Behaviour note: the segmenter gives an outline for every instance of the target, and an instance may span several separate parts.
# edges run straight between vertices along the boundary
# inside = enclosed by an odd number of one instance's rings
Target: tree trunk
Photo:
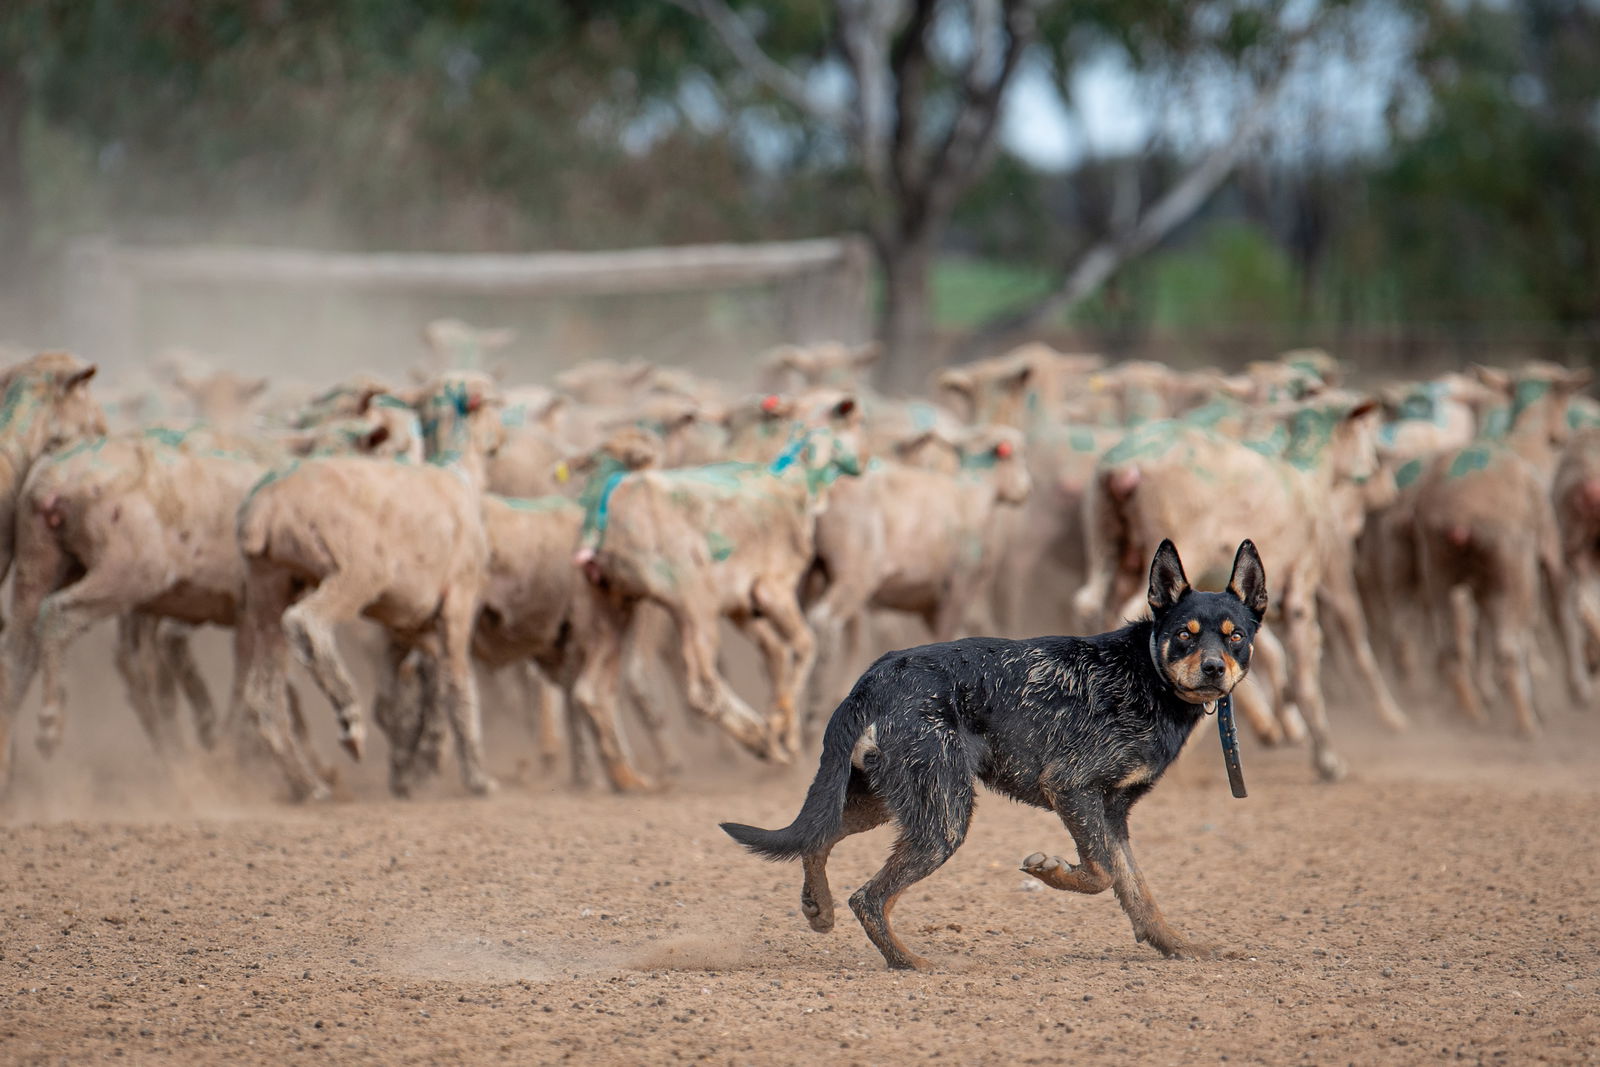
[[[881,386],[892,392],[916,392],[926,384],[923,380],[932,367],[931,277],[935,243],[925,235],[911,240],[902,240],[879,247],[884,273],[884,301],[881,314],[879,335],[885,347]]]

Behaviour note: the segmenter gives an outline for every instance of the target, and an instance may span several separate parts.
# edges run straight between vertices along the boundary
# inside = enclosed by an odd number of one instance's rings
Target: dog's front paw
[[[1228,952],[1211,943],[1193,941],[1176,935],[1147,938],[1148,943],[1167,959],[1184,960],[1206,960],[1235,955],[1237,954]]]
[[[1022,861],[1021,870],[1037,878],[1046,879],[1072,873],[1074,866],[1057,855],[1048,857],[1043,852],[1034,852]]]

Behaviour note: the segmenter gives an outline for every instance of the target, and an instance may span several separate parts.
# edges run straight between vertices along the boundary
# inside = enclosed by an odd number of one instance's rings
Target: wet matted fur
[[[725,822],[721,828],[752,851],[772,860],[802,859],[805,873],[800,905],[814,930],[831,930],[835,912],[824,866],[835,843],[893,818],[900,834],[885,866],[850,898],[850,906],[891,968],[926,967],[890,930],[889,913],[903,890],[937,870],[962,844],[971,819],[975,779],[1013,800],[1056,811],[1077,843],[1078,865],[1037,853],[1024,860],[1023,870],[1054,888],[1094,894],[1112,887],[1132,923],[1136,939],[1171,957],[1207,954],[1175,932],[1162,917],[1131,854],[1127,817],[1133,804],[1153,787],[1214,701],[1227,695],[1247,672],[1253,641],[1268,602],[1264,570],[1253,542],[1239,545],[1226,593],[1196,592],[1190,586],[1172,541],[1163,541],[1152,562],[1148,598],[1153,617],[1092,637],[975,638],[887,653],[864,673],[826,727],[819,770],[793,823],[778,831]]]

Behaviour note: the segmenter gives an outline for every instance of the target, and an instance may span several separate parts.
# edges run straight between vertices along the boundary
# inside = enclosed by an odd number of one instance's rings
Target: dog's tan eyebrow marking
[[[1201,630],[1201,623],[1197,620],[1192,619],[1187,622],[1186,627],[1189,633],[1194,634],[1199,634]]]
[[[1220,628],[1222,635],[1227,636],[1231,635],[1235,628],[1231,619],[1225,619],[1221,624]]]

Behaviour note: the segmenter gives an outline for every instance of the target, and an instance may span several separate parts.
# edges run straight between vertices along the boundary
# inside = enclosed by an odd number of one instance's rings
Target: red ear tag
[[[1013,453],[1013,447],[1010,441],[1001,441],[996,446],[994,451],[996,456],[1001,459],[1005,459],[1010,458]]]
[[[468,399],[466,409],[469,414],[474,413],[481,409],[483,402],[482,397],[478,395],[471,395]]]
[[[762,399],[760,405],[761,409],[764,413],[771,414],[775,413],[778,409],[781,403],[780,397],[776,395],[768,395]]]

